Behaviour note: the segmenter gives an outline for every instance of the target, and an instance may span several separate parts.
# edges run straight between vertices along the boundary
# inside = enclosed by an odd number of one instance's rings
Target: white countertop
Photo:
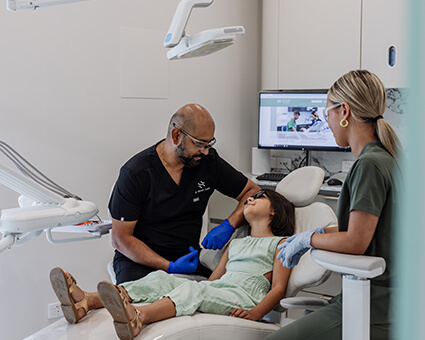
[[[330,186],[325,183],[321,186],[321,188],[319,194],[323,195],[338,196],[339,196],[341,189],[342,185]],[[255,177],[259,176],[251,173],[244,173],[244,175],[250,179],[259,186],[262,187],[268,187],[275,188],[279,182],[277,181],[269,181],[259,180]]]

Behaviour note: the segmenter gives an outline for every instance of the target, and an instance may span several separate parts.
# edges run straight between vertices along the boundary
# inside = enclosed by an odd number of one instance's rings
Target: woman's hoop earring
[[[340,126],[344,128],[348,126],[349,124],[348,120],[344,119],[343,118],[340,122]]]

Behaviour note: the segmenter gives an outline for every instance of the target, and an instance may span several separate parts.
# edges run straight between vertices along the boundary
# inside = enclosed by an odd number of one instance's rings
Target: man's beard
[[[175,150],[175,154],[176,156],[184,166],[191,167],[195,167],[199,165],[205,155],[201,153],[200,154],[196,154],[192,156],[188,156],[186,151],[182,141],[182,143],[179,144]],[[199,157],[202,159],[195,159],[195,157]]]

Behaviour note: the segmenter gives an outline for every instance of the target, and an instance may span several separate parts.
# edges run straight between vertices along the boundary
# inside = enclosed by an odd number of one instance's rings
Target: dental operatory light
[[[0,210],[0,233],[2,237],[0,241],[0,252],[14,245],[19,246],[46,231],[49,242],[55,243],[51,236],[51,228],[70,225],[87,221],[98,213],[98,208],[93,202],[84,201],[58,185],[40,172],[7,144],[0,141],[0,152],[9,159],[19,171],[13,169],[0,162],[0,183],[21,194],[18,201],[20,207]],[[89,237],[66,239],[70,242],[80,241]],[[101,235],[96,235],[90,238],[97,238]]]
[[[75,2],[86,1],[88,0],[7,0],[7,8],[9,11],[26,10],[35,10],[36,8],[43,7],[52,6],[70,3]]]
[[[212,4],[213,0],[181,0],[177,7],[164,42],[164,47],[171,48],[167,53],[168,60],[171,60],[203,56],[213,53],[234,44],[236,40],[236,35],[242,35],[246,32],[243,26],[234,26],[205,30],[190,36],[185,33],[185,29],[190,15],[193,8],[198,7],[207,7]],[[65,4],[88,0],[7,0],[7,8],[9,11],[30,10],[34,10],[38,8]]]
[[[205,30],[190,36],[185,33],[185,29],[190,15],[193,8],[198,7],[208,7],[214,0],[181,0],[177,7],[164,42],[163,46],[172,49],[167,52],[167,56],[169,60],[195,57],[207,55],[218,51],[235,43],[236,39],[236,35],[242,35],[246,32],[243,26],[234,26]]]

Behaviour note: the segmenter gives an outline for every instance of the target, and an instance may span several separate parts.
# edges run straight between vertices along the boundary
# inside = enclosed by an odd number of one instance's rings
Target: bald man
[[[240,202],[226,221],[209,232],[201,244],[207,249],[221,249],[230,238],[236,228],[243,224],[243,202],[261,189],[221,158],[213,147],[215,127],[214,121],[208,111],[198,104],[187,104],[178,110],[171,118],[165,139],[132,157],[121,169],[109,203],[109,209],[113,218],[112,222],[112,243],[115,248],[114,267],[117,279],[117,284],[138,279],[155,270],[163,270],[169,273],[192,273],[209,277],[210,271],[198,262],[199,241],[203,215],[211,195],[216,190]]]

